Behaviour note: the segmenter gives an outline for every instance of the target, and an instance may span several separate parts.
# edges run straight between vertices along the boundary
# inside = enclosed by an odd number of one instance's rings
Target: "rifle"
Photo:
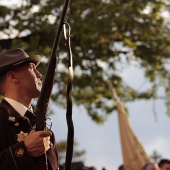
[[[64,7],[63,5],[62,13],[60,19],[59,24],[55,37],[53,44],[51,54],[48,65],[47,70],[43,83],[40,95],[37,102],[35,114],[36,114],[36,131],[43,130],[46,128],[46,118],[49,105],[49,101],[51,96],[54,80],[55,71],[57,62],[58,62],[58,58],[56,54],[56,53],[58,49],[62,31],[65,23],[66,14],[71,0],[65,0]],[[70,136],[70,132],[68,129],[68,136],[70,137],[69,141],[67,138],[67,143],[69,147],[67,149],[66,157],[66,161],[70,161],[72,160],[73,146],[73,133]],[[38,170],[48,170],[47,159],[46,153],[39,158],[39,163],[40,167],[38,167]],[[71,168],[71,162],[66,162],[67,168],[64,170],[70,170]],[[74,131],[73,128],[73,126],[71,124],[72,131]],[[69,117],[72,115],[70,114],[69,114]],[[69,118],[69,122],[70,122],[70,118]],[[70,106],[72,105],[70,104],[69,104]]]

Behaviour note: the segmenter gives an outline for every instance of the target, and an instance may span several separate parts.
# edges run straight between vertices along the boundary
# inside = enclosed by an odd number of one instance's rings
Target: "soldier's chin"
[[[41,92],[41,88],[37,89],[37,90],[34,94],[34,98],[38,98],[40,96]]]
[[[37,90],[40,92],[41,92],[42,86],[42,84],[38,84]]]

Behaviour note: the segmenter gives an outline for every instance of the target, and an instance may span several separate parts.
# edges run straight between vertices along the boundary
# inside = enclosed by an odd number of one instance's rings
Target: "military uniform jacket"
[[[39,170],[37,167],[37,163],[36,159],[38,158],[33,158],[29,156],[26,149],[23,141],[19,142],[18,141],[18,135],[16,134],[19,134],[23,132],[25,134],[30,132],[32,127],[31,125],[27,119],[22,117],[8,102],[3,99],[1,103],[0,104],[0,170]],[[51,143],[54,145],[46,152],[48,161],[48,170],[57,170],[59,166],[58,163],[58,159],[55,141],[54,134],[53,134],[51,138]]]

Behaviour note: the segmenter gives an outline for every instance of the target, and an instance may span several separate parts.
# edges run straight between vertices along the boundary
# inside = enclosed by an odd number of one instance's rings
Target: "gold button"
[[[18,148],[15,153],[17,157],[22,157],[24,154],[24,149],[22,148]]]

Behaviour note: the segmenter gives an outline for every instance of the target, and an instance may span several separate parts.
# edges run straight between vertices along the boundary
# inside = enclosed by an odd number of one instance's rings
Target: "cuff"
[[[16,169],[25,169],[23,168],[27,169],[28,167],[31,168],[31,167],[33,168],[35,164],[34,162],[27,152],[26,148],[24,144],[24,142],[19,142],[21,143],[18,143],[14,145],[9,148],[12,159],[16,167]]]

